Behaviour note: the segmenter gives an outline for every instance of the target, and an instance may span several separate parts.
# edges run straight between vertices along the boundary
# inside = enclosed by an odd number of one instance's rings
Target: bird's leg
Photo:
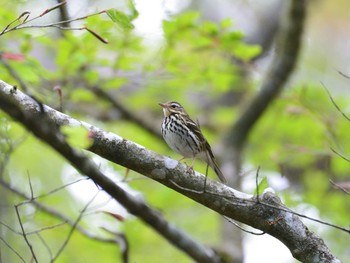
[[[184,163],[187,167],[187,168],[186,172],[189,173],[194,173],[194,169],[193,169],[196,158],[197,157],[193,157],[192,160],[192,164],[189,166],[185,161]],[[182,158],[177,161],[179,162],[187,158],[188,157],[182,157]]]
[[[193,168],[195,163],[196,157],[193,157],[192,160],[192,164],[191,165],[187,167],[187,173],[194,173],[194,169]]]
[[[179,159],[178,162],[182,161],[183,160],[187,158],[185,157],[183,157]]]
[[[207,192],[206,191],[206,186],[207,182],[208,174],[209,163],[207,163],[205,177],[204,184],[203,193]]]
[[[178,162],[180,162],[188,157],[183,157],[179,159]],[[188,167],[187,163],[185,161],[184,164]]]

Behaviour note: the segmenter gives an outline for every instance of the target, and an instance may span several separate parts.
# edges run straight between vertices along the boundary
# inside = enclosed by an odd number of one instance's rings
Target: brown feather
[[[183,107],[179,103],[174,101],[171,101],[164,104],[160,103],[164,110],[165,118],[171,115],[175,115],[183,124],[187,126],[190,131],[197,137],[199,146],[201,151],[196,155],[197,158],[201,156],[204,161],[213,169],[219,178],[223,183],[227,183],[227,181],[217,164],[214,156],[210,146],[201,131],[199,123],[194,122],[189,116]]]

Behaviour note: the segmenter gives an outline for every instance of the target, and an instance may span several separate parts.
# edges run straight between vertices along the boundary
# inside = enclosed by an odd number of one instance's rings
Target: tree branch
[[[69,17],[67,5],[65,0],[57,0],[58,3],[61,4],[59,8],[60,14],[60,21],[69,21]],[[70,27],[70,22],[67,22],[62,25],[65,27]],[[64,3],[66,4],[63,4]]]
[[[33,205],[38,209],[45,213],[62,221],[63,222],[68,224],[72,226],[74,225],[75,221],[57,210],[42,203],[22,192],[18,189],[16,187],[12,186],[8,183],[2,179],[0,179],[0,185],[4,187],[6,189],[26,200],[28,200],[28,204],[29,203]],[[106,238],[98,236],[86,229],[79,225],[74,226],[80,233],[93,240],[96,240],[102,242],[110,243],[114,243],[118,244],[118,243],[115,238]]]
[[[49,145],[64,157],[78,170],[89,177],[105,191],[121,204],[132,214],[138,217],[173,244],[186,253],[196,261],[201,262],[219,262],[219,259],[213,250],[195,241],[184,232],[178,229],[173,225],[167,222],[159,212],[151,208],[142,200],[128,193],[103,174],[94,163],[89,160],[82,152],[74,149],[66,142],[65,137],[59,130],[58,126],[63,124],[76,126],[82,123],[54,110],[54,109],[44,106],[45,113],[41,111],[39,105],[35,101],[18,90],[0,81],[0,107],[8,114],[20,122],[37,137]],[[92,125],[84,124],[95,132],[96,130]]]
[[[127,168],[136,171],[165,185],[230,219],[236,220],[261,230],[277,238],[287,246],[295,258],[303,262],[340,262],[329,250],[322,239],[310,231],[302,222],[299,217],[282,204],[279,198],[274,194],[270,192],[263,193],[256,203],[257,198],[240,192],[218,182],[207,179],[206,192],[201,194],[206,176],[196,173],[188,175],[186,166],[172,159],[158,154],[132,142],[88,124],[74,119],[51,108],[44,105],[45,113],[40,113],[40,109],[36,102],[29,97],[4,82],[0,82],[0,108],[21,123],[36,136],[48,144],[67,159],[70,163],[83,173],[87,175],[103,189],[127,208],[133,214],[139,217],[175,245],[188,253],[191,257],[200,262],[216,262],[212,251],[194,242],[184,233],[176,229],[155,211],[150,209],[145,203],[128,194],[112,181],[106,177],[82,154],[69,146],[62,135],[52,124],[53,121],[56,125],[82,125],[89,129],[94,136],[94,143],[89,150],[103,157]]]
[[[242,149],[245,143],[252,128],[268,107],[281,91],[291,74],[296,64],[300,50],[305,17],[306,17],[306,9],[307,1],[303,0],[291,0],[289,9],[287,15],[285,13],[286,21],[282,20],[279,32],[278,54],[274,58],[271,63],[270,67],[262,84],[261,85],[260,90],[248,105],[239,118],[233,126],[229,135],[230,141],[235,148]]]

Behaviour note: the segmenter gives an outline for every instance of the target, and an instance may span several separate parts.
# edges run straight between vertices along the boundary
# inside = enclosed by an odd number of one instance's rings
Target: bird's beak
[[[168,103],[159,103],[159,104],[163,109],[164,117],[168,117],[170,115],[169,108],[167,104]]]

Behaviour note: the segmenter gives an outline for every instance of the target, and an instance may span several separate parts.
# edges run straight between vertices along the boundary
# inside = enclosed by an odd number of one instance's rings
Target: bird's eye
[[[173,104],[172,103],[171,108],[175,109],[177,107],[175,106],[177,105]]]

